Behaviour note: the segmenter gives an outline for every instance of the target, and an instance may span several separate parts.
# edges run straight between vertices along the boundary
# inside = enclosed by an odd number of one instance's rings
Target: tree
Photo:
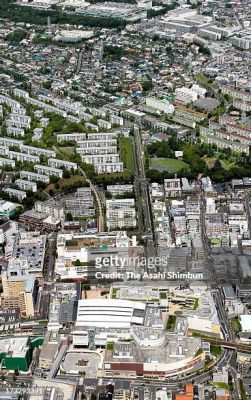
[[[73,221],[73,217],[71,213],[69,211],[66,215],[66,220],[69,221]],[[78,261],[77,259],[76,261]]]
[[[63,178],[67,179],[71,177],[69,176],[71,176],[69,171],[68,170],[64,170],[63,173]]]
[[[153,86],[153,84],[151,80],[149,78],[148,80],[144,80],[141,85],[142,86],[142,90],[144,91],[148,91],[152,90]]]
[[[55,176],[56,175],[51,175],[49,179],[50,179],[50,183],[54,184],[58,182],[59,181],[59,177]]]

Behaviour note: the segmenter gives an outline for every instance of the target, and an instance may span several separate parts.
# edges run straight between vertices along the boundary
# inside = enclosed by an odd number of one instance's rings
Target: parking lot
[[[93,378],[97,377],[99,366],[100,361],[100,357],[97,353],[91,352],[82,353],[74,352],[70,352],[68,353],[67,353],[63,362],[62,366],[66,372],[67,373],[71,374],[75,374],[81,372],[85,372],[85,377],[88,378]]]

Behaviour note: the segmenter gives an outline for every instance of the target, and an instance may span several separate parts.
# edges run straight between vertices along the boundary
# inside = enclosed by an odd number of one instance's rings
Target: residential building
[[[57,168],[49,167],[42,165],[35,165],[34,168],[38,174],[44,174],[50,176],[57,176],[58,178],[62,178],[63,176],[63,172],[62,170]]]

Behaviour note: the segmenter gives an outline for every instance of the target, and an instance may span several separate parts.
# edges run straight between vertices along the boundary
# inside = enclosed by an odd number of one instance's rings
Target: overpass
[[[238,350],[239,351],[251,353],[251,344],[242,343],[238,342],[228,341],[220,339],[207,337],[208,338],[204,338],[203,336],[202,340],[204,340],[208,342],[213,345],[216,345],[221,346],[228,349]]]

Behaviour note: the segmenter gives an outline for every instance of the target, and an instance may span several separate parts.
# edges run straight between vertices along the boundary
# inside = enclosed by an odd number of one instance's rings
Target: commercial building
[[[37,279],[43,279],[43,271],[45,254],[46,236],[41,234],[40,232],[21,232],[16,236],[14,244],[12,255],[13,259],[9,260],[9,266],[8,271],[16,267],[14,260],[14,258],[17,260],[26,260],[28,267],[28,273],[33,276]]]
[[[79,11],[82,15],[86,16],[104,18],[110,18],[114,19],[125,20],[129,22],[135,22],[142,19],[147,17],[146,11],[142,8],[138,8],[137,5],[132,4],[122,3],[118,4],[114,2],[107,2],[105,3],[99,3],[99,5],[90,5],[90,6],[80,10]]]
[[[13,371],[17,370],[27,372],[29,368],[30,364],[32,360],[32,348],[30,340],[28,336],[23,337],[19,337],[3,339],[0,340],[0,357],[2,368],[8,370]]]
[[[15,215],[15,212],[18,207],[20,207],[20,205],[9,201],[1,200],[0,201],[0,215],[1,217],[10,218],[10,217]]]
[[[17,260],[11,259],[10,268],[6,271],[2,273],[3,299],[3,304],[11,308],[16,308],[17,306],[20,310],[20,316],[25,318],[30,317],[34,317],[34,311],[35,303],[37,295],[37,287],[34,276],[29,274],[28,268],[28,264],[26,260]]]
[[[77,317],[76,322],[76,326],[90,327],[95,328],[95,327],[116,328],[129,328],[133,325],[143,325],[144,321],[146,306],[144,303],[124,300],[104,299],[93,299],[89,300],[79,300],[78,305]]]

